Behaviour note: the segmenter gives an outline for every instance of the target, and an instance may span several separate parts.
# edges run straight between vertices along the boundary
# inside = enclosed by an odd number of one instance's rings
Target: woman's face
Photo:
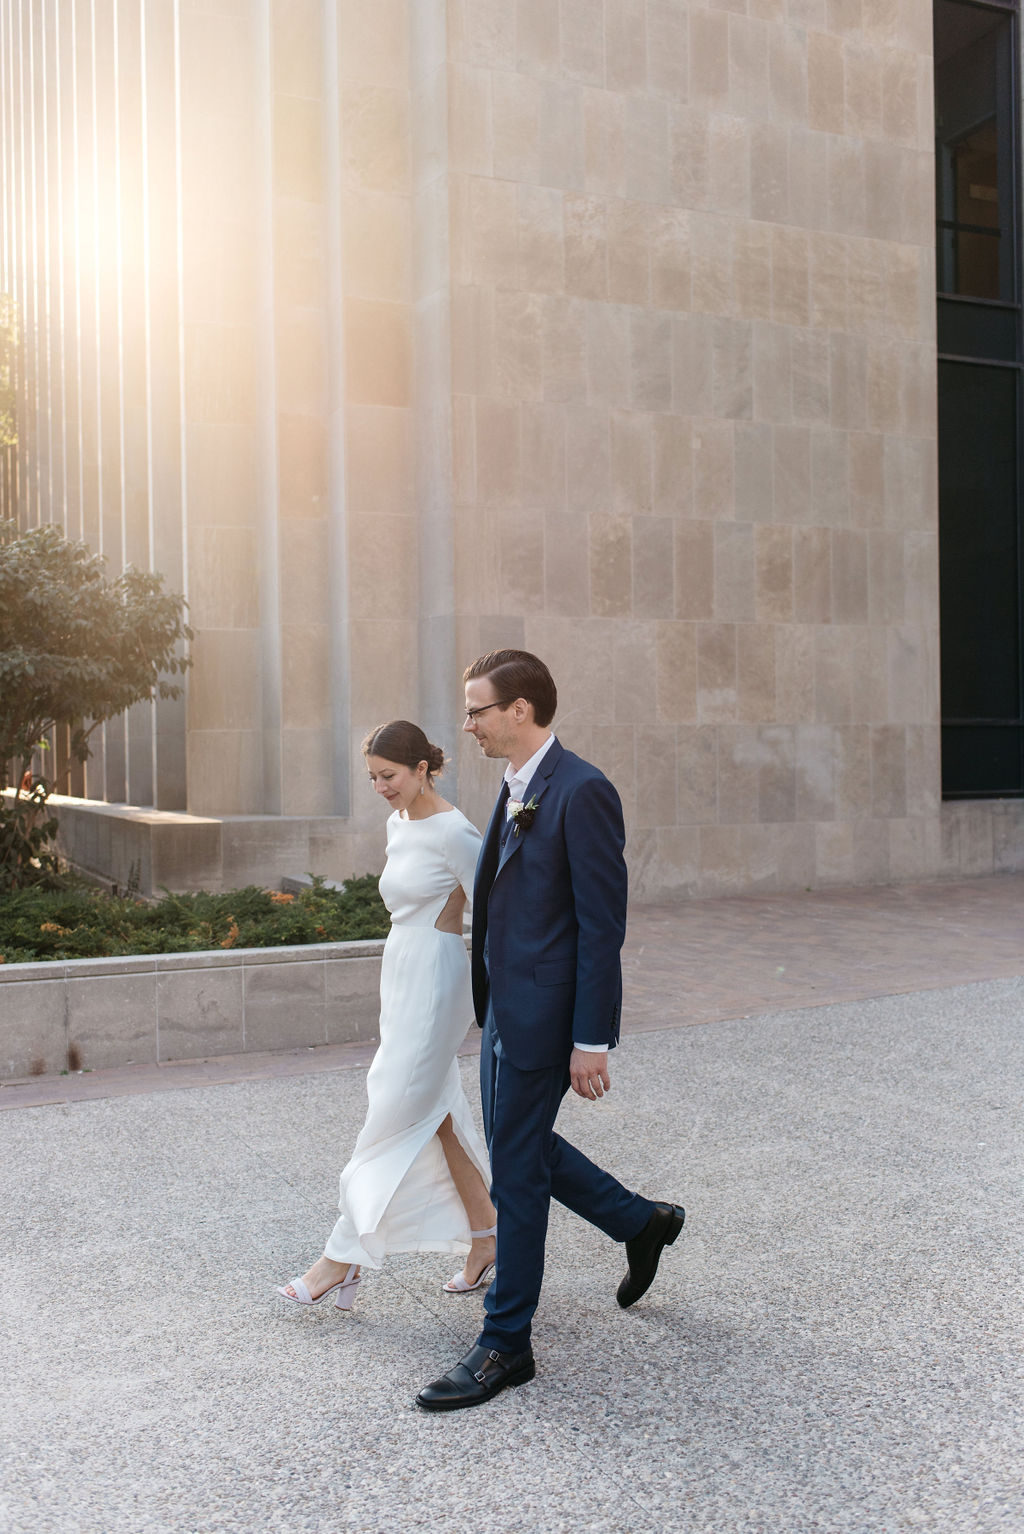
[[[376,792],[382,796],[393,810],[406,811],[419,795],[426,780],[427,763],[423,760],[414,769],[375,755],[367,755],[365,759],[371,784]]]

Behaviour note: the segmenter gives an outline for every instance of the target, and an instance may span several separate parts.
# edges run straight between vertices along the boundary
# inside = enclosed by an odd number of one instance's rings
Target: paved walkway
[[[806,1007],[1024,974],[1024,877],[1004,876],[959,882],[747,896],[632,909],[624,954],[624,1033],[722,1020],[783,1007]],[[73,1101],[368,1066],[376,1046],[363,1043],[222,1057],[160,1066],[134,1066],[0,1085],[0,1109]],[[475,1028],[468,1034],[464,1053],[476,1053],[479,1042]]]
[[[180,1534],[318,1531],[578,1534],[890,1534],[1019,1534],[1024,1527],[1021,1325],[1024,879],[903,890],[750,898],[636,913],[626,961],[632,1033],[613,1060],[613,1093],[599,1105],[565,1102],[564,1131],[630,1183],[687,1204],[688,1222],[649,1295],[628,1313],[614,1306],[622,1251],[556,1206],[537,1332],[538,1379],[477,1412],[426,1418],[410,1404],[417,1387],[456,1359],[478,1329],[481,1301],[441,1295],[453,1259],[426,1254],[397,1257],[367,1279],[352,1315],[284,1313],[270,1286],[304,1267],[332,1222],[337,1170],[362,1120],[364,1070],[321,1051],[263,1061],[250,1079],[192,1081],[188,1071],[230,1072],[226,1061],[112,1078],[28,1084],[65,1097],[0,1115],[0,1197],[5,1214],[0,1451],[0,1525],[7,1534]]]

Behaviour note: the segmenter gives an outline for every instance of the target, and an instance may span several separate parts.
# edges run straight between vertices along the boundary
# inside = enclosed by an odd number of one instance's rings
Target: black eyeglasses
[[[465,717],[469,720],[474,720],[482,713],[494,707],[506,707],[516,700],[497,700],[489,704],[474,708],[465,710]]]

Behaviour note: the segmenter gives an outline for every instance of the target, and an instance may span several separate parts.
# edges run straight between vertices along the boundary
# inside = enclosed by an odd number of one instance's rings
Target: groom
[[[621,804],[614,788],[597,769],[563,748],[548,728],[557,706],[556,686],[544,662],[522,650],[498,650],[478,658],[465,672],[466,731],[473,734],[485,756],[508,760],[504,783],[485,835],[476,874],[473,907],[473,990],[477,1023],[482,1027],[481,1090],[498,1225],[495,1279],[485,1299],[486,1322],[477,1343],[457,1366],[418,1393],[417,1404],[433,1412],[473,1406],[535,1376],[529,1332],[541,1289],[549,1200],[554,1197],[626,1247],[627,1273],[616,1292],[619,1305],[628,1308],[648,1290],[664,1247],[674,1242],[684,1222],[683,1208],[631,1193],[552,1130],[560,1102],[569,1086],[586,1101],[600,1098],[610,1087],[606,1053],[618,1040],[621,993],[620,951],[625,932],[627,884]]]

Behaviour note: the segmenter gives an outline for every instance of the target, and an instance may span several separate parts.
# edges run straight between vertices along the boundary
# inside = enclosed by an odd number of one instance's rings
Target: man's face
[[[483,677],[467,681],[465,685],[465,704],[467,716],[463,729],[475,737],[484,755],[490,758],[508,758],[513,752],[520,728],[514,707],[507,706],[506,700],[500,699],[490,679]]]

